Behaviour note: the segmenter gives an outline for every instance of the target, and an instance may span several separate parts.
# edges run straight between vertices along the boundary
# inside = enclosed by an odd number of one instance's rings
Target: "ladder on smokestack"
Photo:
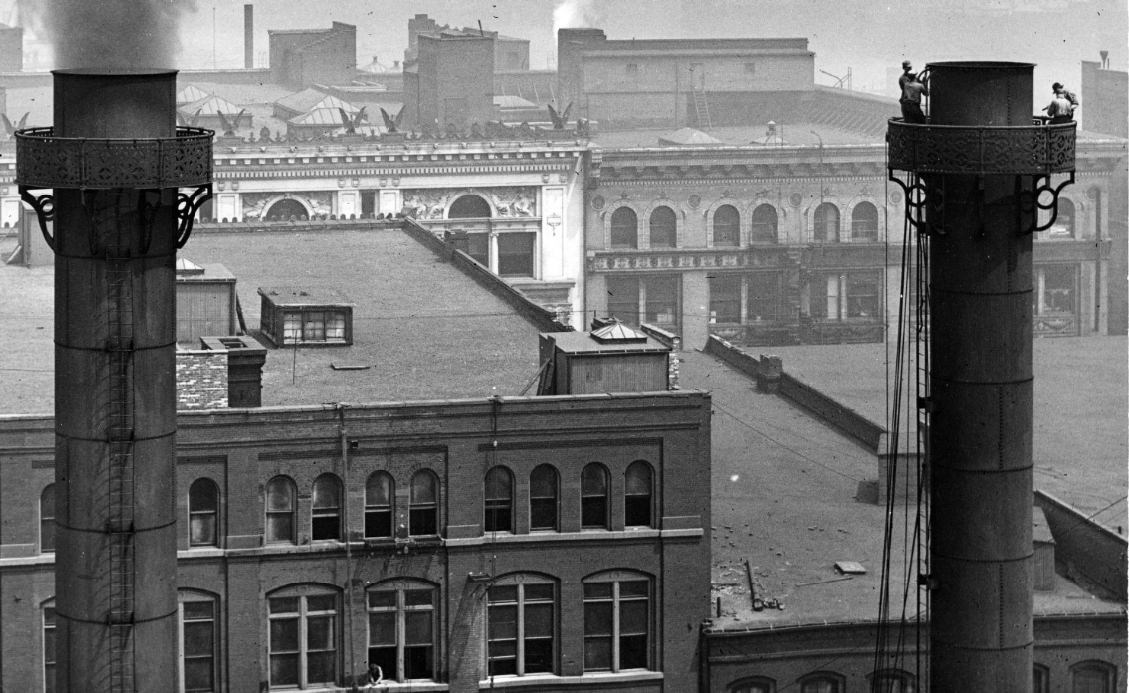
[[[106,309],[107,339],[106,349],[109,358],[108,387],[108,464],[109,502],[106,532],[110,548],[110,590],[108,608],[110,691],[134,692],[134,673],[135,643],[133,637],[135,581],[134,560],[134,419],[132,389],[133,349],[132,278],[126,258],[107,257],[107,274],[108,292]],[[110,247],[108,255],[128,253],[128,247]],[[115,229],[109,233],[119,235],[121,230]]]
[[[712,129],[712,124],[708,106],[708,102],[704,88],[699,89],[691,87],[693,101],[697,117],[697,122],[699,129]]]

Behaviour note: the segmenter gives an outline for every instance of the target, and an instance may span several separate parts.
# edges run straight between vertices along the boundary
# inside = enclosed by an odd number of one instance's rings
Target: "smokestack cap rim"
[[[78,77],[90,77],[102,79],[109,78],[134,78],[146,76],[160,76],[175,75],[180,71],[172,68],[127,68],[105,67],[81,67],[79,68],[64,68],[52,70],[52,74],[57,76]]]

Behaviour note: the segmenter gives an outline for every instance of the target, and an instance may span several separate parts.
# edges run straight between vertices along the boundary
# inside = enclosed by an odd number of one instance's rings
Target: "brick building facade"
[[[473,691],[493,685],[522,690],[690,690],[697,684],[695,630],[709,608],[710,427],[708,394],[670,393],[525,398],[180,413],[177,474],[182,679],[190,690],[341,690],[372,661],[381,663],[389,689]],[[0,472],[3,476],[3,544],[0,548],[0,592],[19,597],[4,604],[3,688],[37,690],[52,669],[53,607],[53,426],[50,418],[8,417],[0,421]]]

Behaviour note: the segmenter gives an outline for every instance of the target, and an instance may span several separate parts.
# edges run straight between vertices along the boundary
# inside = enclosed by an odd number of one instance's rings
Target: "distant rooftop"
[[[374,226],[360,230],[329,230],[246,233],[195,232],[183,252],[197,264],[208,268],[220,262],[236,277],[239,301],[250,332],[259,329],[259,287],[298,286],[309,293],[331,293],[354,305],[353,346],[268,350],[263,376],[263,405],[303,405],[328,401],[369,402],[517,395],[538,370],[538,327],[395,225]],[[53,269],[0,265],[0,293],[6,298],[0,316],[0,333],[7,350],[0,372],[0,414],[51,414],[54,404]],[[333,365],[360,368],[364,370],[334,370]]]

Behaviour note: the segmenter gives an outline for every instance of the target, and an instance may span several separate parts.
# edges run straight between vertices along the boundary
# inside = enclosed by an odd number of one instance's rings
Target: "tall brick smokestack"
[[[96,693],[177,690],[177,620],[175,503],[175,254],[190,230],[191,216],[210,193],[211,131],[175,128],[176,71],[155,70],[59,70],[54,73],[54,128],[34,128],[17,133],[17,180],[23,198],[37,209],[45,236],[55,252],[56,490],[56,690]],[[33,196],[31,190],[53,189],[54,195]],[[54,215],[53,237],[42,222]],[[180,187],[196,186],[192,196],[177,193]]]
[[[254,66],[254,29],[253,17],[254,9],[253,4],[248,3],[244,5],[244,65],[245,69],[252,69]]]

